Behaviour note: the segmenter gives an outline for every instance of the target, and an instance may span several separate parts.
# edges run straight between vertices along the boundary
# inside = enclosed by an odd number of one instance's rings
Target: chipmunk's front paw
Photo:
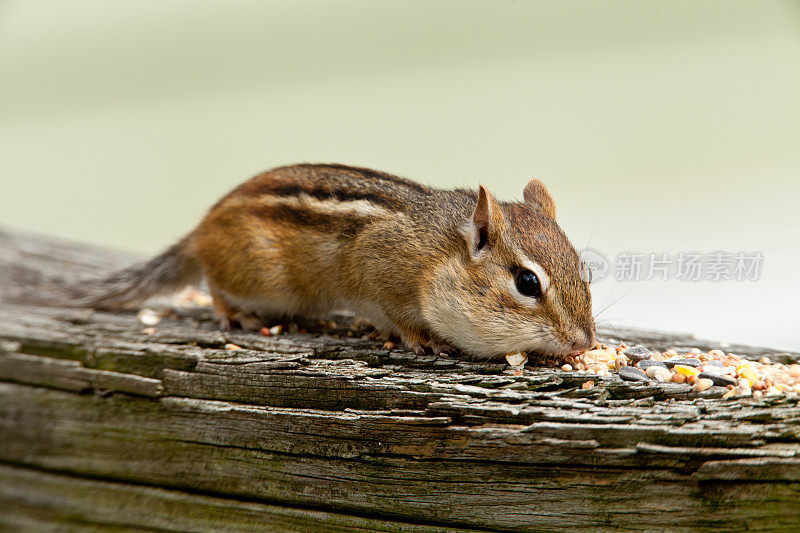
[[[406,349],[415,353],[422,356],[425,352],[425,345],[424,343],[425,339],[417,332],[407,331],[402,334],[401,337],[402,342]]]
[[[420,333],[407,333],[402,336],[402,340],[407,349],[419,355],[433,354],[438,355],[442,353],[451,351],[450,347],[444,343],[427,335]]]
[[[452,352],[452,348],[445,343],[436,339],[432,339],[427,343],[426,347],[430,349],[435,355],[439,355],[443,353],[448,353]]]

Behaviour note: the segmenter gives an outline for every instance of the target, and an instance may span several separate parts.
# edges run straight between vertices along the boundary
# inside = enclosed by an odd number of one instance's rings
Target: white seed
[[[655,378],[656,372],[658,369],[662,369],[663,367],[654,366],[650,366],[646,368],[645,373],[648,377],[653,378]]]
[[[752,392],[750,388],[745,386],[740,385],[735,387],[722,396],[723,400],[731,397],[750,396]]]
[[[712,379],[702,378],[697,380],[693,388],[695,392],[699,392],[703,391],[707,389],[713,385]]]
[[[139,311],[137,315],[137,319],[145,326],[155,326],[161,321],[161,317],[159,313],[151,309],[144,308]]]
[[[665,368],[659,367],[655,367],[656,369],[654,377],[657,381],[662,382],[670,382],[672,379],[672,372]]]
[[[737,396],[738,394],[737,388],[732,388],[722,396],[722,399],[726,399]]]
[[[528,359],[527,355],[520,353],[516,353],[514,354],[510,354],[506,355],[506,359],[509,364],[513,367],[518,367],[522,366],[526,363]]]

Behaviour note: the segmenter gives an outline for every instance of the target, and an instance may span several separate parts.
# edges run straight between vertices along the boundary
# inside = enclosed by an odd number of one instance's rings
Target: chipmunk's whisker
[[[604,312],[614,305],[615,305],[628,296],[631,293],[627,293],[622,295],[613,301],[606,305],[599,311],[593,316],[594,320],[596,321],[599,316]]]

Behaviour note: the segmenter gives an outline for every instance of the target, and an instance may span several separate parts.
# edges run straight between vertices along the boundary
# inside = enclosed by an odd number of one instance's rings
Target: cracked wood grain
[[[275,529],[428,531],[479,528],[514,531],[594,529],[665,530],[790,530],[800,522],[800,405],[786,397],[730,401],[713,389],[697,396],[685,386],[623,383],[617,377],[600,379],[591,391],[579,387],[589,377],[535,365],[517,377],[503,365],[390,350],[349,330],[349,317],[336,317],[337,325],[303,322],[310,333],[273,337],[217,330],[207,309],[178,309],[147,335],[133,312],[113,313],[35,305],[27,296],[45,293],[56,280],[77,279],[130,263],[130,258],[91,248],[0,229],[0,525],[42,527],[82,522],[97,527],[252,530],[271,526]],[[659,348],[706,345],[694,338],[632,330],[605,334]],[[736,351],[792,360],[796,354],[737,346]],[[132,511],[114,519],[114,502]],[[225,350],[227,342],[243,349]]]

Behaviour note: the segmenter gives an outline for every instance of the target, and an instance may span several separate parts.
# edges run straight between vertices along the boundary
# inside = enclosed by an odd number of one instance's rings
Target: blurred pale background
[[[800,349],[800,286],[795,275],[800,257],[800,4],[796,1],[605,1],[601,2],[417,1],[91,1],[7,1],[0,3],[0,223],[148,254],[164,247],[190,229],[210,204],[236,183],[267,167],[296,162],[341,162],[376,167],[442,187],[488,185],[503,199],[519,198],[526,180],[536,175],[548,185],[557,202],[561,224],[579,248],[588,244],[611,257],[621,251],[666,252],[727,250],[764,252],[763,274],[758,282],[600,281],[593,289],[596,310],[616,301],[601,317],[613,323],[692,332],[706,337]]]

